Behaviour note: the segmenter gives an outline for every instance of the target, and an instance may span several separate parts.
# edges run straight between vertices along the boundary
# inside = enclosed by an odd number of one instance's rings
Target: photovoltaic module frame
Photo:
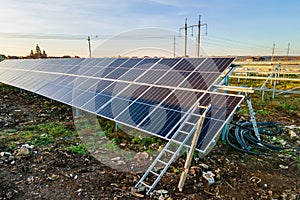
[[[0,63],[0,82],[30,91],[103,117],[165,139],[170,139],[190,114],[189,123],[180,129],[188,133],[195,127],[203,110],[198,105],[206,106],[211,104],[211,109],[206,117],[197,146],[198,150],[205,153],[217,135],[243,99],[243,96],[208,91],[233,61],[233,57],[207,57],[205,58],[126,58],[52,59],[28,60],[5,60]],[[185,137],[183,133],[174,139],[181,143]],[[186,145],[190,145],[190,140]]]

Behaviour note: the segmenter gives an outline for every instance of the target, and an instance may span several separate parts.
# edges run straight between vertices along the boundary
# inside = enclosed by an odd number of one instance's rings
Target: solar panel
[[[0,82],[15,86],[47,97],[132,127],[166,139],[170,139],[189,115],[195,125],[203,111],[199,108],[191,110],[198,105],[206,105],[211,104],[212,108],[207,115],[197,146],[198,150],[205,152],[218,133],[243,99],[243,96],[210,92],[208,91],[223,72],[227,69],[235,58],[224,58],[124,58],[59,59],[37,60],[6,60],[0,63]],[[175,140],[181,143],[184,139],[185,135],[179,135]],[[192,130],[193,125],[182,128],[188,132]],[[189,145],[191,141],[186,144]]]

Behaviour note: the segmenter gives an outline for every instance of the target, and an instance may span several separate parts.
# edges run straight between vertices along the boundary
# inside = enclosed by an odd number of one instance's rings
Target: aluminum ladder
[[[196,113],[198,108],[204,108],[203,106],[199,106],[192,109],[192,110],[181,125],[176,132],[158,155],[139,181],[135,186],[137,189],[143,185],[148,188],[147,195],[151,195],[150,194],[163,176],[172,163],[176,158],[179,154],[181,150],[188,141],[191,136],[194,135],[199,119],[199,114]],[[145,181],[148,176],[152,176],[156,177],[154,181],[150,184]],[[155,171],[155,167],[159,168],[158,165],[163,166],[161,172]],[[205,109],[203,113],[207,113],[209,109]],[[174,143],[175,144],[180,145],[174,147]],[[183,138],[183,142],[177,142],[182,140]]]

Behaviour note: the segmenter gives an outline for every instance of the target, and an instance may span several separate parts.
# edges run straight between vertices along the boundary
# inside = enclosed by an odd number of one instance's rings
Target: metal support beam
[[[251,88],[242,87],[236,86],[226,86],[216,85],[213,87],[217,87],[215,88],[226,91],[242,92],[249,93],[254,93],[254,90]]]
[[[79,116],[80,114],[80,109],[76,108],[75,109],[75,116]]]
[[[245,97],[248,105],[250,116],[250,120],[252,123],[253,128],[255,135],[259,141],[261,140],[258,129],[257,124],[255,117],[255,113],[253,109],[249,94],[246,91],[245,93]]]
[[[279,69],[281,65],[279,64],[274,68],[276,69],[274,69],[276,73],[275,74],[274,84],[273,89],[273,93],[272,98],[274,99],[276,95],[276,88],[277,80],[279,77]]]

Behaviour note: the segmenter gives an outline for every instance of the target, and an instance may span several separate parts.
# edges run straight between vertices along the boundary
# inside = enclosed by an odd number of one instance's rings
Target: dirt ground
[[[72,123],[72,109],[69,107],[34,94],[16,89],[0,86],[0,199],[84,199],[200,199],[300,199],[300,167],[299,152],[276,152],[269,156],[259,156],[247,155],[235,150],[220,141],[213,150],[205,158],[194,160],[186,183],[183,192],[178,191],[177,186],[184,163],[184,157],[179,158],[170,168],[155,189],[154,194],[150,197],[146,196],[144,190],[136,190],[134,186],[144,173],[127,173],[117,171],[106,166],[87,153],[81,154],[66,150],[67,146],[80,144],[78,137],[74,136],[69,138],[63,137],[54,138],[49,144],[21,147],[25,142],[19,139],[20,131],[28,126],[35,126],[39,124],[56,123],[64,124],[68,129],[74,129]],[[278,113],[278,116],[261,116],[266,120],[271,119],[284,122],[284,125],[294,125],[300,127],[299,116]],[[215,182],[210,185],[201,173],[209,171],[213,172]],[[292,143],[300,145],[299,141],[300,133],[299,129],[294,129],[296,139]],[[290,131],[286,129],[285,133],[288,139]]]

